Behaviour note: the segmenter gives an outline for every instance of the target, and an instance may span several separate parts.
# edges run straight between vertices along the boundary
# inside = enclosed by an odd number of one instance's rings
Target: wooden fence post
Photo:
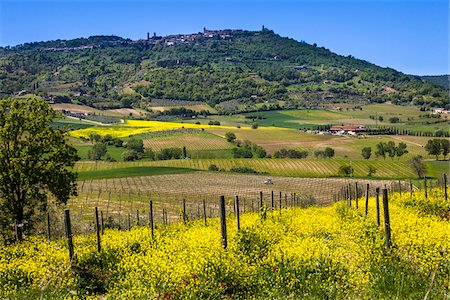
[[[227,247],[227,240],[226,225],[226,221],[225,202],[225,198],[222,194],[222,196],[220,196],[219,204],[220,212],[220,222],[221,228],[222,244],[225,250]]]
[[[204,225],[207,225],[206,209],[206,201],[204,198],[203,203],[203,215]]]
[[[46,218],[47,224],[47,237],[49,243],[51,240],[51,234],[50,219],[50,214],[51,213],[47,212],[47,220]]]
[[[136,223],[138,227],[140,225],[139,214],[139,209],[137,209],[136,212],[136,218],[137,220]]]
[[[95,218],[95,227],[96,231],[97,247],[97,251],[100,252],[101,252],[101,248],[100,231],[100,224],[99,220],[98,207],[96,207],[94,208]]]
[[[240,229],[240,219],[239,202],[239,198],[236,194],[235,200],[236,216],[236,221],[237,231],[241,230]]]
[[[386,243],[386,247],[389,248],[391,247],[391,233],[390,220],[388,202],[388,193],[387,189],[383,189],[383,198],[384,218],[385,227]]]
[[[187,219],[186,210],[186,201],[184,198],[182,201],[182,212],[183,222],[186,226]]]
[[[282,203],[282,193],[280,190],[279,195],[279,208],[281,211]]]
[[[358,202],[358,195],[359,197],[358,188],[358,184],[356,181],[355,186],[355,201],[356,209],[358,210],[359,207]]]
[[[131,229],[131,215],[132,214],[128,213],[128,225],[127,223],[128,227],[127,228],[129,232]]]
[[[154,237],[154,227],[153,210],[153,204],[151,199],[149,202],[149,225],[151,232],[151,236],[153,240]]]
[[[377,187],[376,190],[376,222],[377,226],[380,226],[380,209],[379,200],[380,188]]]
[[[402,189],[401,182],[402,181],[398,180],[399,190],[400,197],[402,194]]]
[[[271,194],[271,207],[272,211],[273,211],[275,207],[274,198],[274,192],[272,189]]]
[[[72,232],[70,218],[70,213],[69,209],[66,209],[65,211],[65,215],[64,222],[65,226],[66,236],[68,243],[69,255],[71,265],[72,264],[74,257],[74,249],[72,236]]]
[[[425,175],[424,177],[424,184],[425,196],[426,200],[428,198],[427,185],[427,179]]]
[[[260,191],[260,197],[259,201],[260,199],[259,204],[259,209],[260,211],[263,207],[263,193],[264,192]]]
[[[409,179],[409,184],[410,194],[410,198],[412,198],[413,194],[413,188],[412,181],[413,180]]]
[[[101,235],[105,234],[104,233],[104,220],[103,211],[100,211],[100,214],[101,218],[100,216],[101,224]]]
[[[287,193],[285,193],[285,208],[288,208],[288,202]]]
[[[448,199],[447,186],[447,176],[445,172],[443,176],[444,182],[444,189],[445,201],[449,200]]]
[[[369,198],[369,187],[370,187],[368,183],[367,182],[366,188],[366,192],[365,207],[365,216],[369,215],[368,214],[368,210]]]

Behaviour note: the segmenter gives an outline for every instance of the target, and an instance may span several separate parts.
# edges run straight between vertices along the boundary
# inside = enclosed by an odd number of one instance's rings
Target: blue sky
[[[338,54],[349,55],[364,59],[384,67],[390,67],[409,74],[424,75],[449,74],[449,0],[390,0],[362,0],[358,1],[342,0],[285,0],[277,1],[239,0],[225,1],[221,0],[209,1],[168,0],[164,1],[84,0],[77,1],[63,0],[0,0],[0,46],[15,45],[27,42],[113,34],[132,39],[144,38],[147,32],[155,32],[159,35],[198,32],[205,26],[212,29],[227,28],[258,30],[263,25],[281,35],[323,46]]]

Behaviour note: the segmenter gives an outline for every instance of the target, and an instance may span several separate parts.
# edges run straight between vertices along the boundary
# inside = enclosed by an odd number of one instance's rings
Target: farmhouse
[[[370,130],[366,127],[362,125],[347,125],[345,126],[331,126],[329,130],[329,132],[333,133],[334,134],[347,134],[354,135],[362,133],[369,131]]]

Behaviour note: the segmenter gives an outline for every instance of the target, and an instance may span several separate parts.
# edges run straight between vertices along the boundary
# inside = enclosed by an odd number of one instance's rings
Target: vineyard
[[[449,264],[450,234],[448,228],[448,201],[443,188],[407,192],[389,193],[389,210],[383,201],[384,213],[377,222],[377,197],[373,197],[373,184],[366,206],[364,197],[359,199],[360,207],[355,209],[355,198],[349,202],[345,199],[328,207],[291,208],[261,209],[259,213],[243,213],[242,205],[238,207],[241,212],[238,231],[232,208],[227,209],[225,235],[229,243],[224,247],[218,219],[179,222],[172,224],[156,224],[154,230],[146,226],[137,226],[128,231],[105,228],[96,248],[96,235],[74,235],[73,244],[75,257],[70,264],[67,245],[63,238],[48,242],[42,237],[31,237],[23,243],[4,247],[0,250],[0,297],[10,299],[39,298],[43,299],[78,298],[174,299],[269,298],[276,299],[297,298],[320,299],[445,299],[449,297]],[[390,234],[388,239],[385,228]]]
[[[246,167],[251,168],[259,172],[265,172],[273,176],[302,177],[336,177],[340,166],[350,164],[350,160],[338,159],[309,159],[305,160],[299,159],[192,159],[188,160],[149,161],[133,162],[120,162],[116,163],[100,162],[80,162],[76,165],[75,169],[82,174],[91,170],[96,170],[145,166],[160,166],[206,170],[211,164],[215,164],[219,169],[229,170],[233,167]],[[410,178],[415,176],[407,162],[387,159],[385,160],[358,160],[352,161],[353,176],[358,177],[366,177],[370,166],[376,167],[377,172],[372,176],[375,178]]]
[[[229,149],[231,145],[222,138],[212,134],[200,131],[200,132],[185,133],[181,133],[163,134],[159,136],[148,137],[144,137],[144,145],[146,149],[151,149],[154,151],[158,151],[164,148],[176,147],[187,147],[190,151],[195,150],[214,150]]]
[[[187,207],[187,212],[190,218],[199,218],[203,210],[203,201],[206,206],[208,217],[218,214],[217,200],[220,195],[227,195],[227,203],[230,204],[236,195],[240,197],[244,211],[258,211],[260,193],[262,192],[264,202],[269,206],[273,192],[278,206],[280,199],[283,205],[293,200],[294,192],[297,199],[313,201],[317,205],[326,205],[333,202],[332,195],[337,193],[341,186],[355,183],[364,184],[368,183],[381,186],[385,184],[391,185],[392,181],[359,180],[341,179],[273,177],[273,185],[263,184],[267,177],[263,176],[196,172],[189,174],[162,175],[83,181],[79,183],[78,197],[70,200],[68,206],[78,219],[83,220],[91,218],[92,210],[97,207],[104,212],[105,219],[111,218],[125,229],[130,214],[132,224],[146,221],[148,214],[148,201],[152,199],[155,212],[155,220],[172,222],[179,219],[183,199]],[[93,228],[80,228],[82,232]]]

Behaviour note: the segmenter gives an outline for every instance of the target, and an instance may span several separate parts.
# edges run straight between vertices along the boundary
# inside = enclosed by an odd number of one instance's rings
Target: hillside
[[[61,40],[26,44],[13,47],[0,48],[0,96],[35,94],[56,102],[70,102],[86,104],[99,109],[114,108],[138,108],[151,111],[152,107],[170,104],[177,106],[208,104],[211,112],[225,113],[241,111],[311,107],[321,106],[325,102],[341,102],[362,103],[391,101],[395,103],[441,107],[449,104],[449,97],[446,90],[416,77],[404,74],[389,68],[382,68],[351,56],[346,57],[338,55],[324,48],[280,36],[265,28],[261,31],[225,30],[206,30],[199,33],[161,37],[155,35],[146,39],[134,41],[114,36],[98,36],[65,41]]]
[[[448,90],[450,87],[450,75],[440,75],[436,76],[421,76],[422,79],[429,82],[433,83],[434,85],[442,87]]]

